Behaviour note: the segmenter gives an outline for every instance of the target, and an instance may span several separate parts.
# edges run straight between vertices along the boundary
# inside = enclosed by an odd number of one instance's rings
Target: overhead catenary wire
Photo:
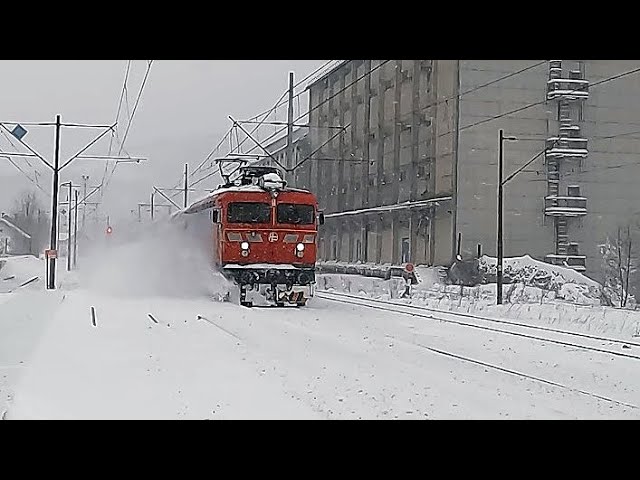
[[[120,155],[124,149],[124,146],[132,124],[141,98],[148,79],[152,64],[153,64],[153,60],[150,60],[147,65],[147,67],[140,89],[139,89],[135,103],[128,121],[126,129],[118,151],[118,155]],[[103,196],[105,191],[113,176],[117,167],[118,163],[117,160],[114,164],[109,176],[104,184],[100,194]]]
[[[231,135],[234,130],[234,126],[231,126],[219,143],[191,173],[188,178],[192,178],[195,174],[201,170],[206,163],[216,151],[218,151],[228,136]],[[251,118],[252,121],[264,117],[256,127],[252,129],[251,134],[255,133],[255,132],[269,115],[272,112],[278,107],[280,101],[287,96],[287,92],[285,91],[275,104],[268,110]],[[238,152],[240,152],[240,148],[244,143],[248,137],[245,137],[238,145]],[[181,180],[176,183],[176,186],[180,184]],[[172,196],[178,195],[177,193]],[[236,131],[237,136],[237,128]]]
[[[479,121],[459,128],[460,131],[480,125],[512,114],[517,113],[536,106],[546,103],[546,98],[540,101],[531,103],[513,110],[485,119]],[[640,72],[640,67],[629,71],[618,74],[590,84],[588,88],[591,88],[629,75],[631,75]],[[569,94],[583,91],[579,89],[576,89],[569,92]],[[454,133],[452,132],[445,132],[442,136]]]
[[[513,110],[485,119],[479,121],[459,128],[459,131],[474,127],[516,113],[520,112],[532,107],[546,103],[546,99],[541,101],[531,103]],[[634,69],[611,76],[590,84],[590,88],[640,72],[640,68]],[[639,166],[633,162],[628,164],[612,166],[605,166],[601,168],[586,170],[584,172],[591,172],[610,169],[623,168],[630,166]],[[640,132],[628,132],[618,134],[591,138],[595,139],[609,139],[621,136],[635,134]],[[542,153],[546,152],[546,148],[525,165],[527,166]],[[437,138],[448,135],[454,132],[446,132],[437,136]],[[391,153],[393,149],[383,152],[383,156]],[[430,139],[418,143],[418,146],[427,143]],[[569,94],[583,91],[577,89],[569,92]],[[404,149],[413,147],[413,145],[408,145],[400,148]],[[572,172],[565,175],[574,175],[581,172]],[[542,142],[547,139],[540,138]],[[521,170],[525,168],[524,166]]]
[[[263,117],[255,127],[251,130],[251,134],[255,133],[259,128],[265,121],[272,112],[275,112],[279,105],[279,103],[283,98],[287,97],[287,91],[285,91],[281,97],[271,109],[263,113]],[[238,147],[238,152],[240,152],[240,148],[246,141],[250,137],[246,136],[245,137]],[[259,116],[258,118],[252,118],[251,121],[258,120]],[[237,128],[236,133],[237,135]]]
[[[438,100],[427,105],[419,111],[423,111],[434,106],[447,102],[452,99],[461,97],[472,93],[480,89],[484,88],[525,72],[534,68],[538,67],[547,62],[547,59],[528,66],[515,72],[512,72],[499,78],[475,87],[458,94]],[[391,60],[386,60],[354,80],[307,111],[296,118],[294,122],[298,121],[308,115],[315,110],[331,100],[364,78],[383,66]],[[286,127],[275,132],[271,136],[264,140],[265,142],[276,136],[279,133],[283,133],[286,129]],[[248,153],[252,153],[258,146],[251,148]],[[409,114],[413,115],[414,111]],[[296,165],[294,169],[298,167]]]
[[[483,124],[514,114],[545,103],[546,103],[547,99],[531,103],[507,112],[460,127],[457,131],[462,131]],[[623,72],[590,84],[590,88],[630,75],[640,72],[640,67],[629,71]],[[453,131],[445,132],[437,136],[436,138],[440,138],[447,135],[452,135]],[[429,138],[417,143],[418,146],[425,144],[432,140]],[[383,152],[383,155],[387,155],[393,151],[393,149]],[[406,145],[400,149],[410,148],[414,145]],[[570,93],[575,93],[583,90],[577,89],[569,92]],[[537,66],[536,64],[531,67]]]
[[[0,148],[0,158],[5,158],[19,171],[37,188],[45,194],[45,195],[50,196],[50,194],[43,189],[38,182],[29,176],[28,173],[23,170],[10,156],[6,155],[6,156],[2,154],[2,150]]]
[[[330,67],[325,70],[322,74],[323,75],[329,70],[333,68],[343,60],[329,60],[312,72],[306,76],[295,84],[294,85],[294,89],[315,75],[326,67]]]
[[[265,121],[271,113],[273,113],[281,104],[280,102],[287,97],[288,91],[285,91],[270,109],[263,112],[262,113],[250,118],[251,122],[262,118],[256,126],[251,130],[250,134],[253,135]],[[199,171],[200,171],[213,154],[220,148],[228,136],[235,130],[236,135],[237,137],[237,129],[234,124],[227,132],[223,138],[219,143],[207,156],[195,170],[191,173],[190,177],[192,177]],[[247,134],[242,141],[238,143],[237,148],[239,153],[241,152],[240,148],[246,141],[249,137]],[[207,175],[207,176],[197,181],[198,183],[205,178],[208,178],[212,175]],[[230,153],[234,149],[230,149]],[[177,193],[172,196],[179,195]],[[305,79],[310,77],[308,75]],[[316,69],[317,72],[320,69]]]
[[[357,83],[381,68],[391,60],[385,60],[346,85],[336,92],[293,120],[293,124],[306,116],[310,114],[310,113],[331,100],[353,85]],[[285,132],[287,128],[285,126],[284,128],[277,130],[263,141],[263,143],[270,140],[279,134]],[[247,153],[253,152],[258,147],[257,145],[250,149]]]
[[[14,149],[14,151],[18,151],[18,148],[11,139],[7,133],[3,130],[0,131]],[[29,167],[35,170],[36,170],[29,160],[28,157],[24,157],[26,162]],[[37,179],[36,177],[36,181],[37,183]]]
[[[189,178],[193,177],[202,168],[215,152],[219,150],[219,149],[230,134],[231,134],[233,127],[230,127],[227,131],[223,137],[216,146],[210,152],[200,164],[189,174]],[[179,183],[181,181],[178,181],[178,185]],[[182,175],[181,178],[182,180]]]
[[[527,67],[476,87],[451,97],[440,100],[422,108],[421,111],[454,98],[460,98],[481,89],[539,66],[546,62],[546,60],[531,65]],[[508,115],[522,111],[537,105],[545,103],[546,99],[541,101],[532,103],[516,109],[459,128],[458,131],[463,130],[501,118]],[[632,70],[611,76],[597,82],[591,83],[591,87],[599,85],[639,72],[640,68]],[[360,79],[357,79],[308,111],[306,115],[330,100]],[[313,153],[290,169],[287,171],[293,171],[305,162],[312,157]],[[317,149],[319,150],[325,145],[330,142],[338,136],[336,134]],[[439,138],[446,135],[450,135],[453,132],[446,132],[437,136]],[[418,146],[432,140],[430,138],[418,143]],[[388,151],[383,152],[383,156],[387,155],[393,151],[393,147]],[[546,151],[546,149],[534,157],[527,165],[537,158],[538,156]],[[400,149],[413,148],[414,145],[406,145]],[[257,146],[249,151],[249,153],[257,148]],[[577,92],[581,90],[574,90],[571,92]],[[279,131],[282,132],[287,128],[284,128]],[[296,121],[303,117],[301,115]],[[382,63],[376,67],[382,66]],[[375,70],[371,69],[369,73]],[[277,131],[272,137],[278,133]]]
[[[510,73],[504,76],[445,99],[441,99],[426,106],[421,109],[422,110],[447,101],[453,98],[460,97],[467,95],[481,89],[539,66],[546,62],[547,60],[535,63],[516,72]],[[294,120],[294,122],[299,120],[329,101],[353,85],[391,60],[386,60],[342,88]],[[532,103],[504,113],[467,125],[460,127],[458,131],[465,130],[528,109],[546,102],[546,99],[541,101]],[[599,85],[640,71],[640,68],[624,72],[591,84],[591,87]],[[284,132],[287,128],[281,128],[262,142],[267,142],[278,134]],[[299,167],[302,163],[308,160],[307,158],[289,170],[294,170]],[[436,137],[439,138],[443,136],[452,134],[454,132],[445,132]],[[257,144],[246,153],[252,153],[258,146]],[[417,145],[426,143],[432,139],[427,139]],[[336,136],[330,138],[324,145],[328,143],[336,137]],[[412,144],[401,148],[413,148]],[[382,155],[388,155],[391,151],[386,151]]]
[[[325,146],[336,138],[344,132],[340,131],[330,137],[322,144],[313,151],[302,160],[292,167],[286,170],[290,172],[298,168],[302,165],[307,161],[312,158],[313,155],[319,151]],[[350,124],[348,124],[344,127],[344,131],[345,130],[350,127]]]
[[[119,119],[123,100],[125,93],[130,71],[131,64],[132,60],[128,60],[124,79],[120,97],[119,100],[116,115],[115,121],[117,122]],[[112,149],[113,135],[112,135],[109,146],[108,154],[111,155]]]
[[[268,117],[271,113],[275,114],[275,110],[288,102],[287,96],[288,90],[285,91],[278,100],[273,107],[259,114],[249,118],[249,121],[256,121],[264,116],[257,126],[252,129],[251,134],[255,133]],[[326,62],[301,80],[294,84],[293,88],[296,88],[324,68],[332,63],[341,61],[330,61],[332,60]],[[299,96],[305,91],[303,90],[293,95],[293,99],[298,99],[298,113],[299,111]],[[240,145],[244,144],[248,137],[245,137]]]
[[[294,84],[294,89],[298,88],[304,82],[309,79],[317,73],[320,72],[316,78],[317,78],[323,75],[328,71],[334,68],[338,64],[342,62],[342,60],[331,60],[326,62],[301,80]],[[287,93],[286,91],[282,98],[276,103],[276,108],[281,106],[287,103],[285,99]],[[303,89],[294,94],[293,98],[295,99],[304,93],[304,89]],[[251,119],[251,120],[255,120],[255,117]]]
[[[483,124],[520,112],[538,105],[546,103],[546,99],[541,101],[531,103],[510,111],[500,114],[460,127],[457,131],[462,131]],[[630,75],[640,72],[640,67],[632,70],[611,76],[597,82],[590,84],[590,88],[599,85]],[[427,138],[414,145],[420,146],[428,143],[432,141],[432,138]],[[437,139],[454,133],[455,131],[444,132],[436,136]],[[414,144],[410,144],[399,148],[402,150],[409,148],[413,148]],[[388,150],[383,152],[383,156],[387,155],[393,152],[393,147]],[[583,90],[577,89],[568,92],[569,94],[579,92]],[[543,141],[546,139],[542,138],[539,140]]]
[[[430,107],[439,105],[455,98],[460,98],[475,92],[479,90],[525,72],[546,63],[546,60],[535,63],[517,71],[508,74],[486,83],[472,88],[461,93],[432,102],[420,110],[423,111]],[[327,102],[358,81],[360,81],[357,79],[316,106],[307,112],[307,114]],[[306,158],[291,169],[294,170],[310,158]],[[327,141],[323,146],[327,144],[337,136],[334,136]],[[393,148],[387,152],[383,152],[383,156],[391,152]],[[375,68],[378,68],[384,64],[382,63]],[[372,68],[368,73],[375,71]],[[303,117],[305,115],[301,115],[297,120]],[[410,145],[403,148],[413,147]],[[414,111],[409,114],[413,115]]]
[[[423,111],[434,106],[440,105],[454,99],[473,93],[478,90],[489,86],[525,72],[534,68],[538,67],[547,62],[546,60],[535,63],[517,71],[513,72],[481,85],[472,88],[461,93],[438,100],[422,107],[420,111]],[[383,66],[391,60],[386,60],[354,80],[304,113],[298,116],[294,121],[295,123],[326,103],[333,99],[344,91],[360,81],[364,78]],[[286,127],[275,132],[264,141],[268,141],[279,133],[283,133],[286,129]],[[252,153],[258,146],[251,148],[248,153]],[[411,111],[409,115],[415,114]],[[407,118],[406,114],[403,118]]]
[[[115,119],[116,123],[119,120],[122,104],[125,93],[130,71],[131,64],[132,60],[128,60],[126,68],[122,87],[118,103]],[[112,130],[109,145],[108,153],[109,157],[112,153],[113,140],[115,135],[117,135],[117,130]],[[100,185],[104,184],[107,175],[108,169],[108,162],[105,162],[105,166],[103,174]]]
[[[263,112],[250,118],[250,121],[254,121],[263,117],[260,122],[251,130],[250,134],[253,135],[270,115],[273,113],[275,114],[278,107],[285,104],[288,91],[285,91],[275,104],[270,109]],[[336,62],[338,63],[342,61],[328,61],[322,65],[299,81],[293,86],[295,88],[303,83],[314,75],[330,65],[332,69]],[[212,151],[205,159],[192,173],[191,176],[202,169],[202,167],[208,160],[213,153]],[[263,140],[261,143],[268,141],[280,132],[276,129],[275,133]],[[240,153],[240,148],[250,136],[246,136],[238,145],[238,150]],[[382,65],[379,65],[361,77],[363,78],[371,73]],[[250,149],[248,153],[250,153],[259,147],[257,145]],[[304,117],[308,112],[299,115],[298,120]],[[223,143],[226,138],[226,134],[225,137],[221,140],[219,146],[214,151]],[[207,176],[197,181],[199,182],[205,178],[208,178],[212,175],[207,175]],[[302,93],[302,91],[295,95],[294,98],[298,97]],[[281,132],[287,129],[285,128],[279,131]],[[234,128],[232,126],[230,130]]]
[[[130,117],[119,150],[118,155],[120,155],[123,149],[131,126],[141,98],[143,92],[148,79],[153,60],[149,60],[146,71],[140,88]]]

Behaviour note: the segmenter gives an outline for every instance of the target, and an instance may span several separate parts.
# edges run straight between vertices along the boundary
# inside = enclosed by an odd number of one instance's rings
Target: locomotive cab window
[[[281,203],[277,207],[277,219],[278,223],[285,224],[310,225],[315,223],[315,214],[313,205]]]
[[[268,203],[248,202],[235,202],[228,205],[227,214],[227,221],[230,223],[271,223],[271,207]]]

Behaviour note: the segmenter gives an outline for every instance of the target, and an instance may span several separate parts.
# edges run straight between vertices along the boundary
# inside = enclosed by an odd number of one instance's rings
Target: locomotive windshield
[[[314,209],[313,205],[294,204],[286,203],[282,203],[277,205],[277,219],[278,223],[304,225],[310,225],[315,223],[314,213]]]
[[[236,202],[228,204],[227,217],[227,221],[230,223],[271,223],[271,207],[268,203],[248,202]]]

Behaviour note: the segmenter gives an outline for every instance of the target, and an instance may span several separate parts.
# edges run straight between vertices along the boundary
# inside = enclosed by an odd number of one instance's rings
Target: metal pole
[[[184,179],[184,207],[185,209],[188,205],[188,164],[185,164]]]
[[[73,250],[73,267],[75,270],[77,263],[77,246],[78,214],[78,199],[79,193],[76,189],[74,193],[75,195],[74,221],[74,232],[73,239],[74,237]]]
[[[150,208],[151,212],[150,213],[152,222],[154,218],[154,193],[151,194]]]
[[[85,227],[86,213],[86,207],[87,187],[87,182],[90,176],[82,175],[84,187],[83,194],[83,199],[85,199],[85,202],[83,202],[83,208],[82,223],[82,227],[83,231]]]
[[[503,132],[502,128],[499,132],[499,154],[498,177],[498,187],[497,238],[497,304],[502,305],[503,266],[503,200]]]
[[[286,166],[288,169],[292,167],[293,163],[293,144],[292,140],[293,128],[293,101],[294,79],[294,72],[290,72],[289,75],[288,108],[287,125],[287,136],[286,159]]]
[[[57,215],[58,206],[59,158],[60,132],[60,115],[56,115],[56,122],[55,145],[55,153],[53,175],[52,200],[51,236],[50,239],[50,250],[57,251],[57,224],[58,220]],[[52,258],[48,260],[49,265],[47,289],[55,289],[56,258]]]
[[[138,221],[140,224],[142,220],[141,219],[141,206],[142,205],[138,204]]]
[[[71,230],[72,226],[71,221],[72,223],[71,210],[72,210],[71,205],[72,190],[73,186],[71,181],[69,181],[68,202],[68,226],[67,233],[68,231],[67,244],[67,271],[71,271]]]

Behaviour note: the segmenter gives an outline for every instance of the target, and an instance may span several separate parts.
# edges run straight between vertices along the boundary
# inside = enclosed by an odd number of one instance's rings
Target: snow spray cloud
[[[186,217],[187,222],[180,220],[173,222],[162,220],[147,225],[135,223],[117,228],[100,242],[94,242],[91,249],[82,260],[79,273],[83,284],[109,294],[121,296],[154,296],[195,297],[217,295],[222,295],[232,287],[219,273],[214,271],[212,260],[213,255],[212,224],[206,212]]]

